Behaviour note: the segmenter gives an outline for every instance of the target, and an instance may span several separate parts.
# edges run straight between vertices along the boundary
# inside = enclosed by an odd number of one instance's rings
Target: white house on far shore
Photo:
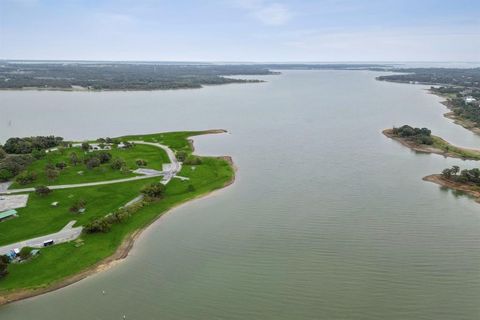
[[[464,99],[465,103],[472,103],[476,101],[476,99],[471,96],[466,96]]]

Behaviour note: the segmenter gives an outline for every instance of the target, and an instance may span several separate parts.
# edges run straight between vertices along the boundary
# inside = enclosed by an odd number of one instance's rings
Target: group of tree
[[[47,136],[39,136],[35,137],[26,137],[22,138],[16,137],[8,139],[3,146],[4,151],[9,154],[29,154],[36,150],[44,150],[55,147],[59,146],[63,141],[63,137]]]
[[[397,136],[413,141],[419,144],[433,145],[433,140],[431,136],[431,131],[427,128],[415,128],[408,125],[404,125],[400,127],[395,127],[392,129],[392,133]]]
[[[125,207],[123,207],[109,214],[104,217],[94,219],[85,225],[83,231],[86,233],[105,233],[109,232],[114,224],[119,224],[125,221],[144,206],[144,202],[141,201]]]
[[[21,172],[34,160],[32,156],[27,154],[13,155],[7,155],[2,159],[0,159],[0,181],[7,181],[15,177]]]
[[[460,170],[459,166],[452,166],[451,168],[447,168],[442,171],[442,177],[449,180],[462,183],[470,183],[480,185],[480,168],[466,169]]]

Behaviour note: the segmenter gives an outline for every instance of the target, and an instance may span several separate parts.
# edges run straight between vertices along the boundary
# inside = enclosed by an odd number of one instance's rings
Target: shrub
[[[9,180],[14,177],[14,175],[10,170],[3,168],[1,169],[0,170],[0,182],[4,182]]]
[[[43,150],[36,149],[32,151],[32,157],[38,160],[44,158],[46,156],[46,152]]]
[[[83,142],[81,145],[82,150],[86,152],[90,150],[91,147],[89,143],[87,142]]]

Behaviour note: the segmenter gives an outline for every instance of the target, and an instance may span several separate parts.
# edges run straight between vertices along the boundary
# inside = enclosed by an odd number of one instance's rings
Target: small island
[[[125,258],[139,234],[154,221],[175,206],[225,187],[234,181],[235,171],[231,157],[207,157],[195,155],[190,137],[207,134],[225,133],[224,129],[188,132],[173,132],[127,136],[114,138],[104,137],[89,141],[66,141],[62,138],[53,136],[41,137],[9,138],[0,148],[0,240],[0,305],[51,291],[71,284],[108,267],[115,261]]]
[[[443,170],[441,174],[435,174],[424,177],[423,180],[435,183],[443,187],[449,188],[458,191],[463,192],[474,198],[476,202],[480,203],[480,169],[477,168],[460,170],[460,167],[456,166],[452,166],[451,168],[447,168]]]
[[[417,152],[438,154],[447,157],[458,158],[466,160],[480,160],[480,150],[460,147],[451,144],[440,137],[432,135],[430,130],[427,128],[415,128],[408,125],[401,126],[383,130],[384,135],[399,142],[404,145]]]

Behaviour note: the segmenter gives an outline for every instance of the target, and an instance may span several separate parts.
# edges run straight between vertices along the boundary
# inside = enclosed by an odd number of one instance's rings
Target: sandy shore
[[[471,184],[460,183],[443,178],[441,174],[433,174],[425,177],[422,179],[425,181],[431,182],[447,188],[452,189],[457,191],[461,191],[473,197],[476,202],[480,203],[480,189],[478,186]]]
[[[223,188],[199,195],[191,199],[177,204],[166,211],[160,214],[147,225],[144,227],[135,231],[124,239],[122,243],[117,249],[114,254],[106,258],[94,265],[81,272],[61,280],[43,288],[20,290],[11,292],[4,295],[0,296],[0,306],[17,301],[37,296],[60,289],[75,283],[97,273],[107,270],[116,265],[126,258],[131,250],[135,242],[143,232],[147,229],[154,223],[177,207],[198,199],[207,197],[231,185],[235,182],[235,179],[237,168],[230,156],[221,156],[220,158],[225,160],[233,167],[234,171],[232,178],[224,184]],[[211,130],[207,133],[224,133],[228,131],[220,129],[218,130]]]

